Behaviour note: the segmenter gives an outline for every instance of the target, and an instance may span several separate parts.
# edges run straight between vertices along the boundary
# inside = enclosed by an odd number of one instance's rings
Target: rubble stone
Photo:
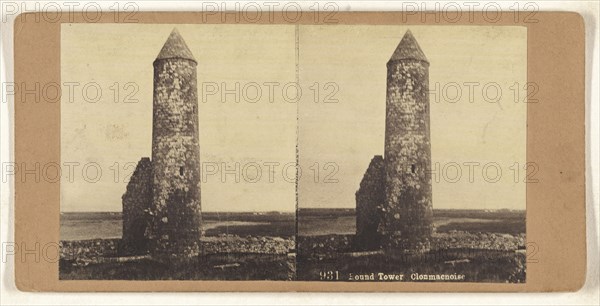
[[[378,177],[372,161],[357,193],[357,242],[359,248],[373,248],[373,243],[388,251],[394,253],[425,253],[431,249],[431,236],[433,232],[433,219],[431,169],[430,120],[429,97],[429,63],[409,29],[404,36],[387,64],[386,126],[385,133],[384,158],[375,160],[381,168],[383,178],[379,185],[375,186]],[[373,233],[372,226],[377,223],[377,233]]]
[[[375,155],[372,159],[367,170],[362,179],[359,190],[356,193],[356,247],[360,250],[366,250],[379,248],[380,244],[380,236],[377,231],[382,217],[381,209],[384,203],[384,161],[381,155]]]
[[[407,31],[387,65],[386,129],[385,134],[385,190],[384,217],[379,229],[384,238],[384,248],[394,252],[409,253],[424,253],[430,249],[433,224],[431,169],[430,120],[429,107],[429,63],[411,32]]]
[[[169,257],[191,257],[197,255],[200,250],[199,240],[201,236],[200,167],[198,127],[198,113],[196,62],[180,34],[174,28],[154,63],[154,87],[152,149],[153,179],[153,199],[151,209],[153,217],[148,233],[151,244],[150,249],[153,256],[160,257],[165,255]]]
[[[139,254],[148,252],[148,240],[146,234],[151,217],[148,213],[152,199],[152,164],[149,158],[143,157],[138,163],[128,183],[126,193],[122,196],[123,222],[123,248],[122,252],[126,254]]]

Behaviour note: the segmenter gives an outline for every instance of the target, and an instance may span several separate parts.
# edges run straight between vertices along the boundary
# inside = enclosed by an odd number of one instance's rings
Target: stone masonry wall
[[[128,183],[126,191],[122,197],[123,213],[123,245],[125,249],[121,251],[127,254],[131,253],[135,254],[146,253],[148,250],[148,241],[145,235],[150,221],[148,212],[152,201],[152,164],[149,158],[145,157],[139,161]]]
[[[152,251],[155,255],[166,255],[170,257],[190,257],[199,253],[199,240],[201,236],[200,167],[198,132],[196,62],[191,59],[173,57],[173,58],[158,58],[154,63],[154,95],[152,157],[154,169],[153,176],[153,187],[154,191],[152,208],[153,220],[151,229]]]
[[[360,188],[356,193],[356,245],[358,249],[365,250],[376,249],[380,247],[380,235],[377,231],[382,218],[381,208],[382,208],[385,200],[384,193],[385,189],[384,180],[384,161],[381,155],[375,155],[372,159],[366,171],[360,184]]]
[[[392,58],[388,63],[385,144],[385,203],[384,207],[385,219],[378,230],[385,236],[384,248],[405,253],[420,253],[429,250],[432,231],[432,209],[431,164],[430,129],[429,114],[429,63],[422,59],[408,57],[397,59]],[[421,51],[411,34],[407,33],[410,37],[408,42],[402,41],[399,48],[405,43]]]

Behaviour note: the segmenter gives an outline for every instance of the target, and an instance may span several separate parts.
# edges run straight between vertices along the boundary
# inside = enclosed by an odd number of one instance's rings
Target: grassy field
[[[295,214],[291,213],[268,212],[266,213],[221,213],[209,212],[202,214],[203,220],[208,223],[204,225],[206,236],[215,236],[221,234],[228,234],[242,236],[264,236],[291,237],[295,235]],[[231,225],[227,222],[244,222]]]
[[[483,251],[468,257],[458,253],[452,258],[445,254],[442,261],[437,258],[392,258],[382,255],[375,255],[359,257],[347,257],[341,256],[336,258],[320,260],[308,260],[298,257],[297,268],[297,280],[316,280],[349,281],[352,275],[368,275],[372,273],[397,274],[405,275],[403,281],[415,281],[410,279],[412,273],[425,274],[460,274],[465,276],[462,282],[520,283],[525,282],[525,254],[489,251]],[[335,275],[334,279],[323,279],[330,274]],[[429,257],[433,257],[437,254],[429,254]],[[454,263],[449,263],[453,260],[459,260]]]
[[[486,232],[514,234],[525,233],[525,211],[517,211],[499,210],[495,211],[475,210],[434,210],[434,224],[438,232],[448,232],[454,230],[476,232]],[[300,209],[298,216],[298,235],[305,236],[309,236],[333,234],[353,234],[356,230],[354,210],[350,209]]]
[[[202,214],[203,218],[203,225],[206,235],[211,236],[216,236],[222,234],[229,234],[243,236],[265,236],[290,237],[295,235],[295,213],[289,213],[272,212],[256,213],[229,213],[206,212]],[[73,240],[104,239],[121,238],[122,234],[122,217],[120,212],[86,212],[84,213],[62,213],[60,221],[61,225],[60,230],[60,234],[61,240]]]
[[[204,229],[207,236],[216,236],[222,234],[229,234],[241,236],[265,236],[290,237],[295,235],[296,223],[296,217],[294,213],[269,212],[261,213],[237,212],[233,213],[203,212]],[[438,232],[448,232],[453,230],[477,232],[488,232],[516,234],[525,232],[525,211],[449,210],[434,210],[434,224]],[[79,240],[101,238],[120,238],[122,232],[121,213],[114,213],[103,212],[99,213],[61,213],[61,240]],[[355,213],[353,209],[300,209],[298,216],[298,235],[306,236],[336,234],[355,234]]]
[[[150,260],[141,260],[133,262],[92,264],[87,266],[74,266],[64,262],[60,262],[59,278],[63,280],[292,280],[295,276],[295,261],[285,255],[235,254],[221,254],[219,255],[207,255],[200,259],[196,259],[184,262],[166,264]]]
[[[453,222],[446,224],[437,227],[437,232],[441,233],[445,232],[449,232],[454,230],[458,231],[477,232],[502,233],[514,235],[526,232],[525,223],[525,219],[522,220],[502,220],[490,222]]]
[[[355,275],[370,275],[379,273],[404,275],[404,281],[414,281],[409,278],[414,274],[462,274],[466,282],[500,282],[520,283],[525,281],[525,254],[511,250],[497,250],[484,248],[503,246],[503,242],[488,236],[502,237],[506,234],[517,236],[525,233],[525,212],[504,210],[491,211],[479,210],[434,210],[434,224],[437,233],[444,234],[450,247],[434,250],[423,257],[401,258],[379,254],[368,254],[353,256],[352,238],[355,231],[355,218],[353,210],[333,209],[309,209],[300,211],[298,216],[299,228],[299,254],[297,264],[297,280],[320,280],[349,281]],[[452,247],[461,243],[474,242],[477,249],[457,249]],[[342,238],[345,234],[348,238],[348,244]],[[335,279],[322,279],[333,275]],[[464,232],[480,234],[471,235]],[[517,238],[507,240],[512,242]]]
[[[298,256],[297,260],[286,255],[264,254],[235,254],[225,253],[208,255],[198,260],[168,265],[148,260],[123,263],[106,263],[83,266],[61,261],[60,279],[140,279],[144,280],[167,279],[290,280],[322,280],[323,273],[334,271],[338,274],[339,281],[347,281],[351,274],[367,274],[379,272],[405,274],[407,278],[411,273],[434,274],[447,274],[458,273],[467,275],[466,281],[481,282],[523,282],[525,278],[525,257],[521,253],[484,250],[474,255],[465,256],[458,254],[454,257],[441,260],[430,260],[404,261],[380,255],[352,257],[342,252],[332,257],[320,259]],[[299,238],[315,239],[330,234],[354,236],[355,230],[355,213],[353,209],[300,209],[296,221],[296,214],[275,212],[259,213],[223,213],[209,212],[203,213],[203,224],[206,236],[221,239],[222,233],[244,237],[294,237],[297,224]],[[525,211],[441,210],[434,210],[434,222],[437,232],[453,235],[453,231],[478,233],[521,234],[525,233]],[[61,218],[61,240],[83,240],[97,238],[121,238],[121,213],[62,213]],[[450,265],[454,259],[460,260]]]

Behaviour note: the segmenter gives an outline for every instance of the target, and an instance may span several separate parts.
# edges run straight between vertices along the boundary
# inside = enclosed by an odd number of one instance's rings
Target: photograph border
[[[525,284],[469,283],[380,282],[356,283],[341,282],[257,281],[58,281],[58,259],[53,261],[31,254],[31,249],[48,250],[47,246],[59,244],[59,222],[60,184],[56,183],[15,178],[15,242],[20,246],[15,255],[16,284],[19,289],[26,291],[361,291],[435,291],[454,292],[477,291],[495,292],[528,291],[575,291],[583,285],[586,270],[585,211],[585,46],[583,18],[576,13],[558,12],[541,12],[536,15],[537,22],[515,21],[512,13],[504,12],[498,23],[491,23],[480,14],[463,14],[458,22],[449,22],[443,18],[432,18],[424,23],[418,15],[396,12],[341,12],[336,14],[337,24],[404,25],[464,25],[525,26],[528,31],[527,82],[538,84],[537,103],[529,103],[527,109],[527,160],[539,165],[539,182],[527,185],[526,229],[528,246],[527,280]],[[27,22],[35,18],[32,13],[20,15],[15,22],[15,83],[60,83],[60,23],[86,22],[81,18],[68,19],[65,15],[60,22]],[[60,163],[60,103],[15,101],[15,161],[16,165],[36,163]],[[219,15],[191,12],[150,12],[136,14],[139,23],[196,24],[222,23]],[[267,18],[255,23],[270,24],[314,24],[315,12],[291,23],[275,13],[273,22]],[[118,16],[103,14],[99,23],[113,23]],[[433,16],[440,13],[427,12]]]

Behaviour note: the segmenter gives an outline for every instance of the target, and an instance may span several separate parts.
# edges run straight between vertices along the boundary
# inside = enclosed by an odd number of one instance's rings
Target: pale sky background
[[[96,183],[85,182],[81,174],[81,165],[73,183],[65,182],[64,175],[61,187],[61,210],[66,211],[121,211],[121,197],[126,190],[125,175],[134,169],[123,169],[125,164],[151,156],[153,73],[153,62],[175,25],[131,24],[73,24],[61,26],[61,58],[62,82],[97,82],[103,89],[103,98],[95,104],[86,102],[80,94],[75,97],[76,102],[70,104],[63,95],[61,114],[61,157],[63,161],[88,162],[97,162],[103,169],[102,179]],[[220,95],[211,95],[204,104],[201,96],[202,82],[226,82],[229,89],[233,89],[236,83],[291,82],[295,82],[295,32],[293,26],[195,25],[176,25],[180,33],[198,62],[199,132],[201,163],[215,162],[220,166],[222,161],[233,169],[238,162],[241,168],[251,162],[276,162],[282,164],[276,169],[280,175],[284,164],[296,162],[296,104],[285,103],[280,96],[270,104],[266,92],[261,100],[255,103],[241,102],[235,104],[233,95],[227,97],[227,102],[221,103]],[[225,183],[221,182],[220,173],[207,177],[207,183],[202,183],[201,198],[203,211],[295,211],[295,181],[288,182],[275,174],[273,183],[269,182],[266,166],[261,179],[255,183],[246,182],[242,176],[237,184],[234,175],[226,175]],[[113,93],[109,88],[115,81],[121,85],[122,95],[132,92],[122,89],[127,82],[136,82],[140,89],[135,96],[140,103],[113,103]],[[110,168],[116,161],[122,166],[118,184],[114,180],[114,171]],[[247,168],[250,181],[256,177],[255,168]],[[292,168],[289,172],[292,179],[295,174]],[[89,174],[96,175],[92,167]]]
[[[295,211],[296,185],[283,177],[282,166],[296,161],[296,128],[299,133],[298,151],[302,172],[299,187],[299,207],[354,207],[356,190],[372,156],[383,155],[386,79],[386,63],[408,27],[404,26],[299,26],[299,53],[295,49],[295,27],[286,25],[176,25],[198,62],[198,77],[201,163],[239,163],[242,167],[250,162],[277,162],[274,183],[268,181],[268,167],[262,166],[262,178],[256,183],[234,181],[233,175],[227,175],[225,183],[221,182],[220,174],[209,176],[206,183],[202,182],[202,206],[204,211]],[[61,82],[79,82],[72,104],[64,93],[61,111],[61,162],[78,162],[73,182],[69,182],[64,169],[61,184],[61,211],[120,211],[126,176],[141,157],[150,157],[152,116],[152,63],[174,25],[134,24],[63,24],[61,35]],[[522,167],[525,161],[526,103],[515,103],[510,85],[516,82],[522,85],[526,83],[526,29],[518,27],[434,26],[410,26],[411,30],[430,62],[430,88],[437,82],[442,87],[450,82],[481,82],[475,91],[474,103],[469,103],[467,87],[462,86],[464,97],[455,103],[431,101],[432,158],[434,163],[497,162],[503,171],[501,180],[495,183],[484,182],[480,166],[476,168],[474,184],[468,181],[467,168],[463,166],[463,177],[457,184],[442,180],[433,186],[433,208],[525,209],[524,170],[520,172],[520,183],[514,183],[514,176],[509,167],[518,161]],[[268,102],[267,87],[262,86],[263,96],[256,104],[243,100],[236,104],[231,96],[222,104],[220,95],[209,96],[207,103],[202,102],[202,82],[226,83],[232,89],[237,81],[243,86],[249,83],[279,82],[273,103]],[[303,95],[299,104],[284,102],[280,87],[296,80],[296,59]],[[497,82],[502,89],[502,99],[494,104],[483,101],[481,93],[483,83]],[[97,103],[86,102],[81,95],[83,84],[97,82],[104,91]],[[82,175],[83,164],[97,162],[104,172],[98,183],[87,182]],[[319,84],[319,101],[323,100],[333,87],[323,88],[327,82],[335,82],[339,91],[332,97],[340,101],[333,104],[314,103],[314,82]],[[326,162],[334,162],[340,169],[333,177],[339,183],[323,183],[327,171],[322,168]],[[134,88],[123,88],[129,81],[137,84],[138,90],[133,97],[139,103],[123,103],[124,96]],[[320,163],[319,183],[314,183],[314,172],[310,167],[316,162]],[[120,85],[119,103],[114,103],[114,91],[109,87],[116,82]],[[119,181],[115,182],[115,162],[120,166]],[[90,176],[95,177],[94,168],[88,168]],[[254,178],[254,172],[249,171],[248,178]]]
[[[462,99],[452,104],[441,97],[439,103],[430,95],[432,163],[439,163],[441,168],[450,163],[478,162],[482,165],[475,168],[474,183],[469,182],[467,166],[462,166],[462,179],[452,184],[455,172],[448,171],[448,181],[441,177],[439,183],[433,182],[433,207],[447,209],[525,209],[525,197],[524,170],[520,174],[520,183],[514,183],[514,173],[508,168],[518,161],[522,167],[526,159],[526,103],[514,103],[513,92],[508,88],[516,82],[524,86],[526,79],[527,34],[525,27],[451,26],[409,26],[430,64],[430,90],[439,82],[440,90],[452,81],[460,84],[463,90]],[[339,84],[338,103],[332,104],[313,103],[312,97],[307,95],[300,105],[299,136],[300,164],[305,173],[299,183],[299,207],[355,207],[355,193],[372,157],[384,153],[385,110],[386,100],[386,64],[406,31],[408,26],[302,26],[300,33],[300,81],[304,84],[335,82]],[[502,97],[497,104],[485,102],[481,93],[484,84],[496,82],[502,89]],[[487,183],[482,175],[482,166],[490,162],[496,162],[502,170],[501,179],[495,183]],[[323,175],[330,172],[321,169],[326,162],[335,162],[340,168],[335,177],[340,183],[323,183]],[[317,161],[321,167],[320,183],[315,183],[309,167]],[[462,85],[466,82],[478,82],[482,84],[474,90],[473,103],[469,103],[468,87]],[[490,168],[488,177],[495,178],[495,168]],[[448,97],[455,99],[455,91],[448,91]],[[490,96],[496,93],[490,88]]]

